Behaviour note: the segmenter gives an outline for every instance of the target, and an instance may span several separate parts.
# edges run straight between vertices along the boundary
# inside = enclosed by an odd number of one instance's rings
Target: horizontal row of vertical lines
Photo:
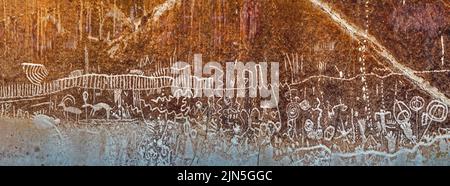
[[[90,75],[86,75],[75,77],[59,79],[51,82],[46,82],[39,85],[31,84],[13,84],[0,86],[0,98],[11,98],[28,97],[37,96],[55,93],[64,90],[76,87],[95,89],[104,89],[102,90],[111,89],[136,90],[144,90],[161,88],[168,85],[171,79],[167,77],[163,78],[156,78],[133,75],[113,75],[109,76],[92,74]]]

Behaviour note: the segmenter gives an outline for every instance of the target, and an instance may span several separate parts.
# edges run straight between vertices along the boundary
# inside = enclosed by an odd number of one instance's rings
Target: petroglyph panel
[[[450,122],[448,110],[450,103],[450,50],[450,3],[443,0],[332,1],[316,0],[215,0],[131,0],[127,1],[99,0],[0,0],[0,164],[5,165],[450,165]]]

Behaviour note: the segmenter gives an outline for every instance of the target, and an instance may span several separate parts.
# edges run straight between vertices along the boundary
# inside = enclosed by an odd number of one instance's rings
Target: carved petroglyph
[[[26,76],[31,83],[35,85],[39,85],[45,78],[48,74],[49,73],[45,66],[40,64],[26,63],[22,63],[23,70],[25,71],[26,75]]]
[[[37,11],[36,18],[44,18],[52,25],[35,25],[33,20],[26,30],[37,59],[30,54],[11,56],[14,62],[31,61],[43,64],[22,63],[23,73],[6,73],[0,74],[0,123],[32,124],[31,128],[39,135],[47,135],[46,131],[57,131],[65,155],[72,153],[69,147],[81,140],[84,154],[95,153],[99,164],[138,165],[276,165],[389,164],[411,161],[411,157],[440,157],[448,151],[450,135],[446,75],[450,72],[445,61],[449,54],[445,51],[448,38],[442,33],[434,41],[432,64],[421,63],[401,54],[417,52],[401,41],[405,38],[388,35],[381,37],[378,33],[384,30],[373,21],[380,13],[374,1],[357,1],[359,17],[353,18],[344,11],[339,11],[339,1],[272,1],[267,2],[247,1],[231,6],[228,1],[211,1],[208,6],[214,6],[209,13],[200,1],[165,0],[158,4],[140,1],[124,10],[123,6],[130,2],[98,2],[81,0],[78,5],[76,25],[66,26],[57,13],[45,8]],[[70,35],[70,39],[61,43],[63,56],[54,56],[51,49],[64,33]],[[0,24],[0,35],[10,38],[18,33],[2,33],[12,25],[20,26],[21,22],[14,22],[5,15],[8,24]],[[4,56],[12,55],[11,41],[4,41],[0,48]],[[286,19],[286,11],[298,21],[272,22],[279,19]],[[58,34],[51,41],[44,36],[50,32],[49,26]],[[267,9],[276,10],[270,14],[264,14]],[[201,18],[203,14],[209,16],[207,22]],[[55,139],[47,138],[48,145]],[[399,22],[401,18],[387,21]],[[97,164],[93,161],[81,164]],[[95,26],[98,17],[99,25]]]
[[[350,23],[344,19],[337,13],[328,5],[320,0],[310,0],[313,4],[317,6],[333,19],[340,26],[349,34],[356,40],[361,40],[358,38],[362,38],[368,41],[372,46],[374,51],[379,55],[387,59],[390,64],[397,71],[401,72],[404,76],[408,78],[417,86],[428,93],[436,99],[438,99],[445,103],[445,104],[450,105],[450,100],[441,92],[436,88],[432,86],[429,82],[422,78],[414,74],[413,70],[398,62],[398,60],[382,45],[378,42],[376,38],[358,28]]]
[[[91,109],[90,115],[93,116],[94,116],[97,111],[101,110],[105,110],[107,120],[108,118],[109,120],[111,108],[108,104],[104,103],[98,103],[93,105],[91,104],[85,104],[81,107],[84,108],[90,107]]]
[[[71,95],[68,95],[64,96],[58,106],[61,107],[62,107],[65,117],[68,118],[69,114],[69,113],[74,115],[77,122],[80,115],[82,112],[81,110],[75,107],[69,106],[67,108],[66,103],[66,101],[71,101],[73,105],[74,103],[75,105],[75,98]]]
[[[258,91],[261,98],[271,98],[261,102],[261,108],[273,108],[278,105],[279,95],[279,65],[275,62],[270,62],[270,73],[271,81],[268,82],[267,72],[268,65],[265,61],[258,64],[253,62],[249,62],[245,64],[241,62],[226,62],[226,71],[224,71],[221,65],[215,62],[207,63],[202,69],[202,58],[201,54],[196,54],[194,57],[194,74],[191,74],[191,66],[185,62],[176,62],[172,68],[172,74],[177,75],[173,81],[172,86],[172,94],[176,97],[184,96],[189,98],[192,93],[194,97],[202,97],[203,94],[208,97],[213,96],[221,97],[224,95],[229,98],[239,97],[238,98],[248,97],[253,98],[257,97]],[[213,69],[216,73],[210,78],[203,78],[202,73],[210,74]],[[246,94],[246,89],[250,90],[248,96]],[[226,81],[224,81],[224,73],[226,77]],[[246,74],[248,74],[248,78],[246,78]],[[225,84],[227,88],[223,88]]]

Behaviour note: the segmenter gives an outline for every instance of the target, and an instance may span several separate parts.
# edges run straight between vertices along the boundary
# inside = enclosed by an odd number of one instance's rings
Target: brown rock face
[[[380,1],[266,0],[136,0],[129,1],[97,0],[1,0],[0,6],[0,123],[7,123],[2,127],[0,164],[17,164],[44,161],[48,164],[181,165],[201,164],[301,165],[308,164],[364,164],[365,160],[376,154],[369,164],[448,164],[449,121],[447,117],[450,100],[449,2],[436,0],[399,1],[393,0]],[[399,154],[405,154],[409,157],[403,160]]]

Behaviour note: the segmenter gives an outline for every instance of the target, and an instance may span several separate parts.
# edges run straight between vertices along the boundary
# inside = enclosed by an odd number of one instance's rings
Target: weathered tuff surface
[[[42,164],[185,165],[212,164],[295,165],[408,164],[448,165],[449,154],[448,141],[450,123],[447,118],[449,89],[449,3],[445,1],[325,1],[313,0],[291,1],[284,0],[188,1],[174,0],[98,1],[2,0],[0,11],[0,80],[2,84],[0,91],[0,127],[4,133],[0,137],[3,142],[0,159],[2,164]],[[138,90],[124,87],[110,89],[88,86],[80,82],[87,81],[89,85],[102,80],[97,74],[113,75],[142,73],[146,77],[170,76],[170,67],[176,61],[183,61],[193,64],[194,54],[202,54],[203,63],[216,61],[225,66],[225,62],[279,62],[280,86],[278,107],[274,109],[261,109],[259,98],[214,99],[200,98],[173,99],[170,94],[170,81],[159,84],[153,89]],[[61,119],[61,123],[55,124],[61,135],[53,128],[42,129],[33,125],[32,118],[39,113]],[[79,84],[60,80],[67,77],[80,78]],[[105,103],[108,107],[93,107],[99,103]],[[88,76],[92,79],[81,79]]]

